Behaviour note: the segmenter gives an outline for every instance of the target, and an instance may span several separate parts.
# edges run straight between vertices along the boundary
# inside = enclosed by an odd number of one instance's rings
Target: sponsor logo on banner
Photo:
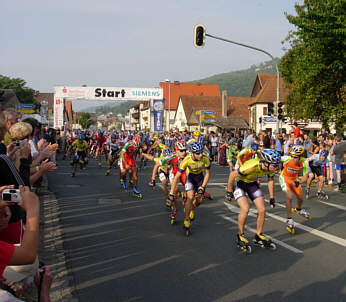
[[[154,131],[162,131],[163,129],[164,115],[164,111],[165,99],[160,99],[162,100],[153,100],[153,106],[154,124]]]

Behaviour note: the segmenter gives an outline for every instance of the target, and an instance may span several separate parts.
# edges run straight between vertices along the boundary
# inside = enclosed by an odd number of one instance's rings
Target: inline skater
[[[152,175],[152,179],[149,184],[152,188],[156,185],[155,179],[157,172],[160,168],[160,167],[168,165],[169,171],[169,178],[171,185],[178,171],[179,165],[186,156],[186,146],[184,141],[177,141],[175,144],[176,153],[171,152],[168,156],[166,156],[158,161],[157,162],[154,167]],[[174,224],[177,214],[177,204],[179,189],[178,185],[174,192],[174,201],[172,202],[168,200],[172,210],[171,215],[171,224]],[[186,174],[183,172],[180,178],[180,182],[185,186],[185,179]],[[185,205],[186,198],[183,197],[183,205]],[[164,151],[165,152],[166,148]],[[166,204],[167,206],[167,201]]]
[[[72,177],[75,177],[76,173],[77,165],[79,162],[80,166],[81,171],[83,169],[83,165],[87,163],[87,156],[88,144],[84,139],[83,135],[79,133],[78,138],[78,139],[73,142],[68,151],[69,155],[73,150],[74,154],[72,161],[73,166]]]
[[[173,203],[176,197],[175,192],[177,192],[178,183],[183,172],[186,171],[186,180],[185,189],[186,193],[185,214],[184,227],[185,233],[188,237],[192,231],[190,229],[191,225],[191,221],[194,220],[194,208],[198,207],[203,201],[205,189],[210,177],[210,160],[203,152],[203,145],[197,142],[192,142],[189,147],[191,153],[187,155],[181,163],[172,183],[169,198]]]
[[[138,190],[137,185],[138,178],[137,173],[137,169],[135,159],[136,152],[138,147],[134,141],[128,141],[124,146],[121,151],[120,154],[119,164],[120,170],[120,182],[124,190],[128,189],[126,177],[127,172],[129,173],[129,177],[132,182],[133,188],[133,194],[135,197],[142,198],[142,193]]]
[[[186,143],[188,147],[189,147],[191,143],[196,142],[198,142],[201,135],[201,132],[198,130],[194,130],[196,131],[193,131],[192,137],[188,139]]]
[[[274,176],[276,171],[279,170],[281,161],[281,156],[278,151],[270,149],[264,149],[258,152],[258,157],[248,160],[240,167],[231,173],[228,181],[226,198],[230,197],[235,198],[240,208],[240,212],[238,216],[238,224],[237,245],[243,250],[251,253],[251,248],[249,244],[249,241],[244,234],[244,230],[246,221],[250,207],[247,196],[252,200],[256,207],[257,211],[257,223],[256,234],[254,239],[254,243],[263,246],[275,249],[275,244],[273,244],[269,238],[262,233],[265,219],[265,203],[264,196],[257,181],[258,176],[267,175],[268,177],[268,187],[270,198],[270,204],[273,209],[275,207],[274,190]],[[237,181],[236,188],[233,194],[233,186],[235,181]]]
[[[245,148],[240,151],[236,154],[236,160],[234,168],[236,170],[242,166],[245,162],[249,160],[257,157],[259,152],[258,150],[258,146],[256,143],[252,143],[250,148]],[[230,194],[231,191],[227,189],[226,198],[229,202],[230,201],[234,198],[232,194]],[[233,170],[230,170],[229,178],[228,179],[228,183],[230,182],[231,174]],[[257,181],[260,185],[260,179],[258,176]],[[232,188],[232,192],[233,190],[235,188]],[[237,145],[237,143],[234,144]],[[235,147],[238,148],[238,147],[239,146]]]
[[[98,166],[101,167],[102,165],[102,153],[106,152],[105,151],[105,148],[106,138],[101,130],[99,130],[96,137],[95,136],[96,144],[96,156],[98,160]]]
[[[245,148],[240,151],[236,156],[237,161],[235,167],[235,169],[242,166],[244,163],[250,159],[255,158],[258,153],[258,144],[254,143],[252,143],[250,148]]]
[[[227,162],[229,166],[230,172],[232,172],[236,164],[237,160],[237,156],[240,151],[238,149],[238,144],[235,142],[234,142],[227,146],[227,150],[226,154]]]
[[[327,158],[329,153],[328,150],[321,150],[319,154],[314,154],[310,157],[307,160],[309,164],[309,177],[307,181],[306,192],[306,199],[308,199],[310,194],[310,189],[311,183],[314,178],[318,178],[319,182],[318,185],[317,198],[321,200],[326,200],[328,199],[328,195],[323,191],[322,191],[324,184],[324,177],[322,171],[322,166],[326,164],[327,162]]]
[[[165,148],[162,153],[160,157],[154,158],[153,156],[149,155],[145,155],[146,158],[155,162],[155,163],[152,174],[152,179],[154,179],[153,185],[154,184],[155,186],[155,176],[158,174],[160,180],[162,184],[162,190],[165,198],[165,202],[166,206],[170,209],[172,205],[171,201],[168,198],[168,193],[169,171],[169,165],[165,163],[166,164],[162,164],[161,160],[162,160],[167,157],[169,157],[173,155],[173,151],[169,148]]]
[[[108,165],[107,170],[105,175],[107,176],[110,175],[111,169],[114,163],[118,161],[119,155],[120,145],[118,139],[118,135],[114,133],[108,138],[107,144],[109,148],[107,164]]]
[[[287,218],[286,227],[287,231],[294,235],[295,231],[295,227],[294,222],[292,218],[292,212],[296,212],[298,214],[303,216],[308,219],[312,219],[310,215],[305,209],[302,209],[303,199],[303,195],[301,185],[303,183],[308,179],[308,165],[306,159],[302,157],[305,149],[301,146],[296,145],[292,147],[291,156],[286,156],[282,157],[283,167],[279,180],[281,185],[282,191],[286,193],[286,208]],[[297,196],[297,208],[292,208],[293,195]],[[303,176],[301,180],[298,179],[298,175],[301,170],[303,174]]]

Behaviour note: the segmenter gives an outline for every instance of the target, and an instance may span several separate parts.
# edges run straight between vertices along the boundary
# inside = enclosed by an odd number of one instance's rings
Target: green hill
[[[276,58],[273,60],[262,63],[258,65],[253,65],[248,69],[219,74],[206,78],[198,80],[192,81],[190,83],[194,83],[198,82],[204,84],[216,84],[220,86],[220,91],[227,90],[227,95],[232,96],[243,96],[245,97],[250,96],[253,86],[255,80],[258,73],[276,73],[275,63],[279,64],[280,58]]]

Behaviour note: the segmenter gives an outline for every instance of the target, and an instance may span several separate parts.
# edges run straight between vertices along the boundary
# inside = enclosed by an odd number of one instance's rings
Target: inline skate
[[[310,213],[308,212],[304,209],[302,209],[292,208],[292,212],[293,212],[304,217],[309,220],[311,220],[312,219]]]
[[[141,192],[140,192],[136,186],[134,186],[133,189],[133,196],[138,198],[141,199],[143,198],[143,196]]]
[[[185,219],[184,222],[183,226],[184,232],[187,237],[191,235],[191,223],[190,221]]]
[[[263,248],[269,248],[273,250],[276,250],[276,246],[275,243],[272,242],[271,239],[270,239],[261,233],[262,234],[256,234],[254,240],[253,238],[253,243]]]
[[[175,224],[176,220],[177,212],[178,214],[177,209],[172,208],[172,211],[170,217],[170,221],[171,225]]]
[[[109,176],[111,171],[111,169],[107,169],[105,175],[105,176]]]
[[[319,191],[321,192],[317,192],[317,196],[318,200],[328,200],[329,196],[323,191]]]
[[[286,226],[286,230],[293,235],[295,234],[295,227],[294,222],[292,218],[288,218],[290,219],[287,219]]]
[[[237,246],[241,251],[247,253],[245,254],[250,254],[252,253],[252,249],[250,243],[249,245],[249,240],[245,237],[244,233],[242,234],[237,234]]]

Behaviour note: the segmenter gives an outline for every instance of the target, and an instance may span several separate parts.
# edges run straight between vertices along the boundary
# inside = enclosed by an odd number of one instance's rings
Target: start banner
[[[55,97],[60,98],[71,99],[69,100],[75,99],[100,100],[140,100],[163,99],[163,88],[138,88],[116,87],[91,87],[77,86],[73,87],[65,86],[55,86],[54,89],[55,93]]]

